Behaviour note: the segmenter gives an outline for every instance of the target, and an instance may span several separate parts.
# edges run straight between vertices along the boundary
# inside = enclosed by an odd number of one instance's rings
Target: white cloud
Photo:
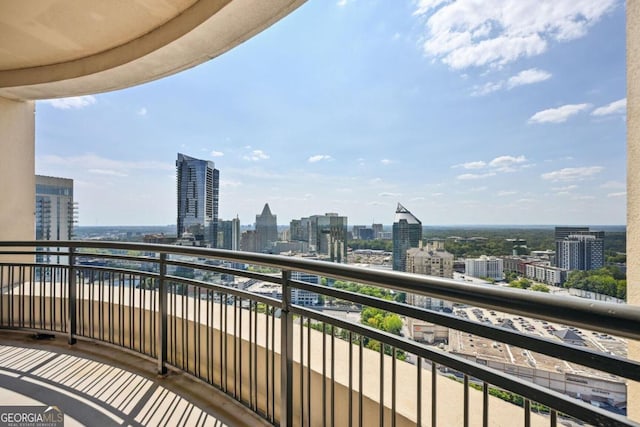
[[[418,7],[414,14],[415,15],[421,15],[426,13],[444,3],[446,3],[451,0],[419,0],[417,3]]]
[[[471,93],[472,96],[483,96],[501,89],[504,87],[504,81],[497,82],[489,82],[482,85],[478,85],[474,86],[473,90]]]
[[[489,162],[489,166],[495,168],[499,171],[504,172],[512,172],[516,170],[515,166],[526,162],[526,159],[524,155],[517,156],[517,157],[507,155],[501,156],[495,158]]]
[[[457,176],[458,181],[459,180],[474,180],[487,178],[493,176],[495,176],[495,173],[491,172],[488,173],[480,174],[462,174]]]
[[[58,109],[81,109],[87,107],[96,103],[97,102],[96,98],[92,95],[88,95],[86,96],[80,96],[64,98],[56,99],[45,100],[44,102]]]
[[[313,163],[318,162],[324,160],[331,160],[332,158],[331,156],[327,155],[317,154],[319,155],[315,155],[308,158],[308,162]]]
[[[616,193],[611,193],[607,194],[607,197],[624,197],[628,194],[625,192],[614,192]]]
[[[435,192],[437,193],[432,193],[431,196],[434,197],[440,197],[444,195],[444,193],[440,192]]]
[[[143,107],[139,109],[136,114],[142,116],[146,116],[148,112],[149,111],[145,108],[147,107]]]
[[[563,182],[580,181],[591,177],[596,174],[600,173],[604,168],[600,166],[593,166],[589,167],[566,168],[546,173],[541,175],[542,179],[556,182],[559,181]]]
[[[221,180],[220,183],[220,187],[223,188],[236,188],[242,186],[242,182],[241,181],[227,180]]]
[[[496,194],[501,197],[517,194],[517,191],[501,191]]]
[[[213,157],[220,157],[224,156],[224,153],[220,151],[216,151],[214,150],[210,152],[210,155]]]
[[[506,80],[502,80],[495,82],[490,82],[480,85],[475,86],[471,94],[473,96],[482,96],[503,89],[512,89],[519,86],[537,83],[549,79],[552,75],[546,71],[533,68],[531,69],[524,70]]]
[[[572,200],[594,200],[595,198],[595,196],[589,195],[578,195],[580,196],[576,196],[572,197]]]
[[[480,192],[485,191],[489,188],[486,186],[481,186],[477,187],[474,187],[468,190],[471,192]]]
[[[384,158],[386,159],[383,159],[379,162],[382,163],[384,165],[388,165],[392,163],[392,161],[388,159]]]
[[[120,171],[115,170],[101,169],[89,169],[88,172],[90,173],[104,175],[115,176],[124,177],[129,176],[125,173]]]
[[[424,51],[427,55],[437,58],[453,69],[488,66],[493,67],[500,67],[524,57],[530,57],[542,54],[547,50],[550,42],[576,39],[585,36],[588,29],[619,4],[619,0],[485,0],[481,2],[474,0],[420,0],[413,15],[426,15]]]
[[[599,186],[601,187],[599,188],[611,189],[615,189],[626,188],[626,184],[622,182],[614,181],[608,181]]]
[[[556,108],[548,109],[540,111],[534,114],[529,120],[530,123],[561,123],[566,121],[571,117],[591,107],[590,104],[582,103],[584,104],[569,104]]]
[[[377,195],[380,197],[398,197],[402,196],[402,193],[384,192],[382,192]]]
[[[245,160],[252,161],[258,161],[265,160],[270,158],[271,157],[264,152],[265,151],[259,150],[252,150],[250,154],[243,157]]]
[[[553,187],[552,190],[556,192],[565,193],[576,189],[579,187],[576,185],[566,185],[568,186],[558,187]]]
[[[348,2],[348,0],[338,0],[337,5],[337,6],[342,7],[346,6]]]
[[[165,163],[154,161],[125,161],[109,159],[92,154],[84,154],[86,155],[66,157],[51,155],[47,155],[37,158],[37,162],[38,166],[66,166],[70,168],[75,168],[87,170],[118,171],[122,173],[132,170],[154,170],[175,171],[175,165],[169,162]]]
[[[593,116],[602,116],[614,114],[622,114],[626,113],[627,100],[624,98],[619,100],[618,100],[606,105],[595,109],[591,114]]]
[[[516,75],[509,78],[506,84],[509,89],[519,86],[537,83],[550,79],[552,75],[549,72],[533,68],[522,71]]]
[[[456,168],[460,167],[466,169],[480,169],[485,167],[486,166],[486,162],[482,161],[470,161],[472,162],[468,162],[452,166],[452,168]]]

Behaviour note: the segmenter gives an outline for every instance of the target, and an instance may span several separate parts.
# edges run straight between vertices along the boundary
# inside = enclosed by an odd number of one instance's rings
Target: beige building
[[[444,249],[444,245],[442,241],[433,241],[424,246],[417,248],[411,248],[407,250],[406,272],[448,278],[453,278],[453,255]]]
[[[442,241],[433,241],[424,246],[408,249],[406,259],[406,271],[412,273],[447,278],[453,278],[453,264],[454,258],[453,254],[446,252]],[[412,305],[428,309],[437,310],[441,311],[452,308],[452,303],[446,301],[417,294],[407,294],[407,302]]]

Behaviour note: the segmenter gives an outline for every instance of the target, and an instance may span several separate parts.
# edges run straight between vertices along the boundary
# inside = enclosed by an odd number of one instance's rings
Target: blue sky
[[[175,161],[177,152],[214,161],[221,175],[220,218],[239,217],[243,224],[253,223],[267,201],[282,225],[295,218],[334,211],[349,217],[349,224],[391,223],[399,201],[427,225],[484,224],[624,224],[626,212],[626,158],[625,5],[621,0],[459,0],[385,1],[341,0],[308,2],[280,22],[218,58],[177,75],[126,90],[76,98],[38,102],[36,119],[36,173],[74,179],[80,225],[160,225],[176,223]]]

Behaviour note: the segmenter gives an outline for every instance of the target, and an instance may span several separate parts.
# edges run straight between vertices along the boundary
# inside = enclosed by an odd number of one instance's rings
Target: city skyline
[[[553,8],[536,7],[537,2],[488,2],[482,11],[471,9],[468,2],[412,1],[392,5],[340,0],[326,3],[307,3],[274,27],[208,63],[172,77],[123,91],[37,103],[36,173],[73,178],[80,207],[79,225],[158,225],[175,223],[175,152],[213,161],[221,172],[219,217],[248,223],[266,202],[282,223],[317,212],[337,212],[349,218],[349,224],[393,223],[394,207],[400,201],[428,225],[487,224],[571,224],[598,225],[625,224],[626,206],[624,1],[553,2]]]

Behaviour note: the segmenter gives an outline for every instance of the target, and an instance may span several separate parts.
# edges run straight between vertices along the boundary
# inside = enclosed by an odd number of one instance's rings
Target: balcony
[[[65,242],[0,242],[0,328],[52,335],[70,342],[69,352],[89,342],[124,355],[153,361],[158,373],[177,372],[222,393],[268,423],[279,425],[440,425],[639,425],[631,419],[559,392],[530,381],[491,367],[479,358],[420,343],[367,326],[356,321],[322,312],[318,307],[293,304],[292,293],[298,289],[343,302],[346,307],[371,307],[445,327],[526,353],[556,358],[560,364],[594,373],[594,378],[633,382],[640,380],[640,363],[630,359],[444,313],[430,311],[387,300],[293,279],[298,272],[417,294],[579,328],[632,340],[640,339],[640,310],[633,306],[595,302],[490,286],[476,286],[456,281],[271,255],[159,245],[73,241]],[[254,294],[223,283],[215,275],[230,275],[281,285],[281,297]],[[34,263],[37,247],[48,247],[65,255],[68,265]],[[239,263],[260,267],[253,271],[234,268]]]

